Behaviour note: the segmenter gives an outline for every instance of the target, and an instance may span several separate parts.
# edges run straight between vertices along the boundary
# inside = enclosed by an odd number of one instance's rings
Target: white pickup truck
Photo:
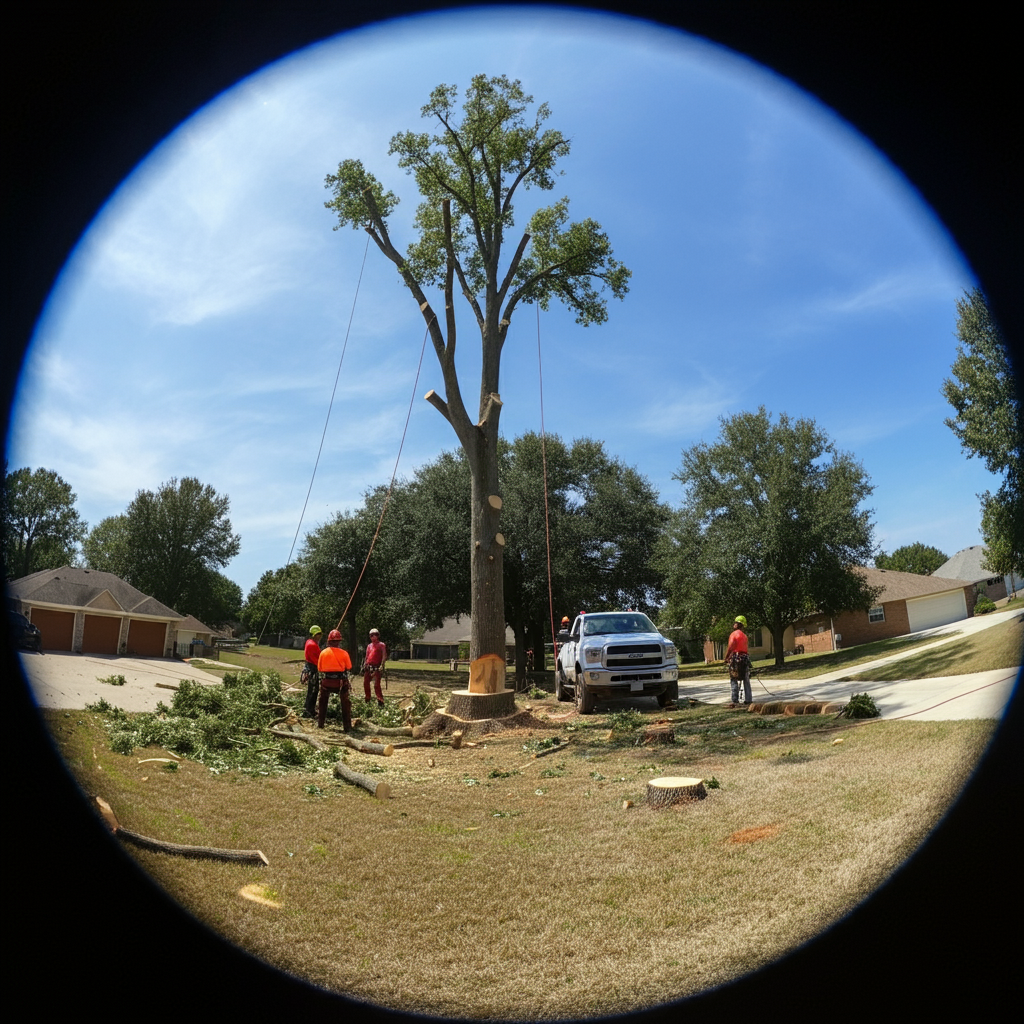
[[[643,612],[616,612],[580,613],[570,631],[558,634],[559,648],[555,672],[555,690],[557,699],[563,701],[574,699],[581,714],[591,714],[597,701],[628,698],[632,696],[655,696],[662,707],[678,698],[678,665],[675,645],[659,633],[652,621]]]

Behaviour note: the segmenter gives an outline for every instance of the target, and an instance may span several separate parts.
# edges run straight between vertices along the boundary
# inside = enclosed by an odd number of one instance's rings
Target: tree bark
[[[772,633],[774,653],[774,665],[781,668],[784,664],[784,641],[785,625],[777,621],[772,624]]]
[[[339,761],[334,765],[333,772],[336,777],[345,781],[363,788],[373,795],[378,799],[385,800],[391,797],[391,787],[387,782],[374,776],[367,775],[354,771]]]
[[[646,804],[653,808],[662,808],[676,803],[704,799],[706,795],[706,789],[701,779],[686,777],[663,777],[649,780],[646,791]]]

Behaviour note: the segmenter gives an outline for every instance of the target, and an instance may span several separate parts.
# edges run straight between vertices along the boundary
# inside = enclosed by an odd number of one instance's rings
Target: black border
[[[367,20],[459,4],[290,0],[162,0],[127,4],[94,2],[23,4],[5,42],[3,239],[4,245],[3,399],[10,403],[21,356],[52,283],[76,241],[111,191],[163,136],[225,87],[280,56]],[[1009,71],[1019,62],[1007,8],[986,0],[964,7],[919,4],[710,0],[669,5],[621,2],[588,5],[673,24],[745,52],[815,93],[884,149],[941,216],[972,264],[1017,356],[1022,350],[1019,106]],[[9,977],[39,1009],[227,1017],[312,1010],[383,1019],[408,1018],[327,995],[277,973],[214,938],[160,893],[104,835],[59,761],[27,693],[5,635],[2,655],[14,708],[7,725],[14,747],[7,761],[7,806]],[[783,961],[724,989],[635,1016],[642,1019],[725,1018],[772,1013],[803,1021],[823,1017],[983,1014],[1016,980],[1010,958],[1020,909],[1015,820],[1021,811],[1021,700],[1018,692],[991,748],[963,797],[918,854],[864,906],[820,938]]]

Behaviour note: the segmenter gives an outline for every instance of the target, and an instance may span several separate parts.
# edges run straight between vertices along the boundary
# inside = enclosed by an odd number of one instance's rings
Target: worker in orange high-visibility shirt
[[[350,681],[348,673],[353,667],[349,654],[341,646],[342,634],[336,629],[329,632],[327,645],[320,654],[318,668],[321,677],[318,710],[318,728],[324,728],[328,705],[331,693],[338,693],[341,706],[344,733],[352,730],[352,712],[350,694]]]

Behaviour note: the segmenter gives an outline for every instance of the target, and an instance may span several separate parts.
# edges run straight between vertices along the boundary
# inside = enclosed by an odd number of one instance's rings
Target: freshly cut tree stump
[[[365,789],[378,799],[385,800],[391,798],[391,788],[388,783],[376,777],[357,772],[349,768],[341,762],[334,764],[333,773],[338,778]]]
[[[702,779],[687,777],[662,777],[649,780],[647,785],[646,796],[646,803],[649,807],[656,808],[666,807],[676,803],[698,800],[706,798],[706,790]]]
[[[456,731],[462,734],[461,744],[465,745],[469,736],[501,732],[516,729],[552,729],[558,727],[552,723],[538,718],[524,708],[512,714],[500,717],[470,720],[455,716],[445,711],[433,711],[421,725],[414,727],[413,738],[425,738],[439,736],[451,736],[454,742]],[[452,748],[457,749],[455,742]]]
[[[458,690],[452,692],[445,710],[447,714],[469,721],[505,717],[516,713],[515,692],[509,688],[495,692],[486,693]]]
[[[674,743],[675,739],[674,735],[674,731],[671,725],[666,723],[657,723],[653,725],[645,727],[642,734],[642,744],[646,745]]]

